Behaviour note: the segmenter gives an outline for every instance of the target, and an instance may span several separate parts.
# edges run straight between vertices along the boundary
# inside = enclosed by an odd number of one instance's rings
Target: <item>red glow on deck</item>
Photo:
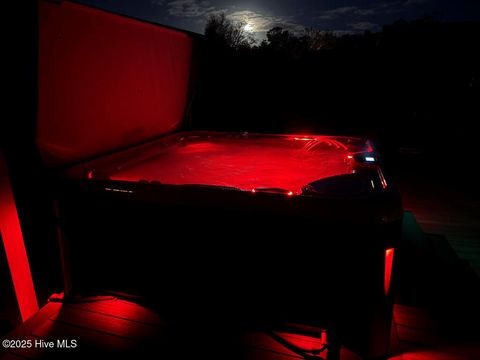
[[[322,332],[321,337],[319,338],[311,336],[296,334],[294,333],[280,332],[277,334],[286,340],[293,345],[301,349],[306,351],[310,351],[321,348],[326,342],[326,332]]]
[[[278,354],[282,354],[286,358],[293,358],[324,359],[328,359],[327,334],[323,329],[317,333],[309,333],[308,335],[294,331],[270,331],[259,333],[255,333],[249,334],[246,338],[247,343],[255,348],[268,350]],[[250,358],[262,358],[262,357],[253,356]],[[266,359],[274,358],[270,356],[266,356]]]
[[[23,322],[38,311],[38,304],[31,274],[28,260],[17,212],[16,206],[3,156],[0,153],[0,229],[2,236],[7,259],[15,291],[18,304]]]
[[[390,286],[392,269],[393,264],[394,252],[394,248],[390,248],[385,250],[385,264],[384,283],[384,287],[385,295],[388,295]]]

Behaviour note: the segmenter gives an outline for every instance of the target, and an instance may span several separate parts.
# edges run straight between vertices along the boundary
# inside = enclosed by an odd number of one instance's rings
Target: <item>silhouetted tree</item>
[[[300,34],[296,34],[280,26],[276,26],[268,31],[266,35],[266,40],[263,41],[261,45],[262,48],[285,53],[296,58],[302,58],[306,52],[315,52],[321,50],[330,50],[335,48],[337,43],[338,37],[333,32],[323,31],[311,28],[307,28]]]
[[[276,26],[267,32],[265,41],[260,46],[263,50],[272,51],[277,55],[281,55],[291,59],[301,59],[308,49],[308,42],[306,36],[298,36],[294,33],[280,26]]]
[[[316,29],[310,28],[306,28],[304,38],[308,46],[308,50],[313,51],[331,49],[335,48],[338,38],[333,32],[323,31]]]
[[[279,26],[276,26],[268,31],[266,35],[267,39],[267,44],[272,48],[276,50],[288,49],[293,39],[295,38],[293,34]]]
[[[205,34],[207,41],[216,46],[232,48],[233,49],[250,48],[255,42],[254,38],[245,29],[245,22],[235,22],[227,18],[224,12],[219,14],[214,14],[209,16],[205,28]]]

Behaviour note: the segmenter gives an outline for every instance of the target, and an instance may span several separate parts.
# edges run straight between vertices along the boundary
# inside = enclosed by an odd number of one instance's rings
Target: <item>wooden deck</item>
[[[479,322],[474,308],[479,304],[476,292],[471,292],[470,287],[478,284],[464,272],[460,262],[448,258],[452,254],[439,247],[438,243],[449,244],[439,238],[423,235],[411,214],[407,213],[405,217],[405,237],[396,279],[398,286],[398,297],[394,315],[396,332],[397,354],[391,358],[397,360],[469,360],[480,359],[480,339],[478,332],[472,331]],[[116,358],[135,349],[152,349],[160,358],[166,334],[166,324],[158,314],[141,305],[115,298],[106,298],[99,301],[68,303],[52,302],[43,307],[38,313],[9,335],[8,339],[19,339],[53,341],[59,339],[78,340],[78,347],[74,349],[10,349],[0,359],[60,359],[85,358],[93,353],[114,354]],[[292,360],[300,357],[264,333],[252,332],[243,338],[241,353],[247,360]],[[205,357],[209,349],[216,346],[216,334],[212,334],[212,342],[192,356]],[[340,360],[361,360],[358,356],[342,347]],[[188,342],[197,334],[202,332],[202,326],[192,324],[193,332],[184,340]],[[319,338],[302,339],[306,346],[318,347]],[[450,278],[445,277],[445,271],[455,275]],[[299,336],[294,334],[286,335],[294,338]],[[455,295],[446,296],[447,292]]]
[[[400,177],[399,186],[401,191],[404,208],[413,213],[424,232],[434,234],[443,235],[460,258],[469,264],[480,277],[480,198],[477,189],[475,194],[469,186],[456,186],[445,181],[438,183],[443,174],[435,173],[432,180],[432,174],[420,172]]]
[[[401,354],[391,358],[397,360],[421,360],[434,359],[443,360],[480,359],[480,332],[477,326],[480,322],[480,280],[470,266],[456,254],[444,236],[423,233],[423,232],[412,213],[406,212],[404,220],[404,229],[401,259],[397,265],[397,293],[394,317],[398,336]]]
[[[401,354],[391,357],[391,360],[469,360],[480,359],[480,343],[470,340],[451,340],[447,334],[440,330],[440,320],[436,319],[427,309],[414,307],[404,306],[396,304],[394,315],[399,341]]]
[[[110,353],[117,354],[130,351],[142,346],[148,346],[153,349],[156,341],[161,341],[160,337],[163,331],[163,324],[156,314],[139,305],[121,300],[115,299],[88,303],[63,305],[59,303],[49,303],[36,315],[7,337],[11,339],[23,339],[53,341],[60,339],[77,339],[79,348],[73,349],[15,349],[3,354],[2,360],[18,359],[71,358],[79,358],[94,353]],[[446,341],[439,329],[437,321],[426,309],[396,305],[395,310],[395,320],[399,341],[401,354],[393,357],[392,360],[475,360],[480,358],[480,344],[472,342]],[[289,360],[300,357],[262,333],[251,333],[247,340],[247,352],[249,360],[261,359],[270,360]],[[358,356],[342,347],[341,360],[361,360]],[[315,337],[310,341],[315,345]]]
[[[8,352],[9,356],[32,359],[46,358],[67,358],[75,354],[75,358],[95,352],[104,353],[126,352],[152,345],[161,337],[165,325],[156,313],[140,305],[130,302],[113,298],[97,301],[64,304],[56,302],[50,302],[35,315],[7,337],[9,339],[23,339],[52,341],[63,340],[76,340],[78,347],[68,349],[43,349],[33,346],[29,349],[12,349]]]

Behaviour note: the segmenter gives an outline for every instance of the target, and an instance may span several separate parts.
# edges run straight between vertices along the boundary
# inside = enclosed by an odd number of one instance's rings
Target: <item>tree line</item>
[[[294,33],[286,27],[277,26],[267,31],[265,40],[255,42],[251,34],[245,30],[245,24],[231,22],[223,13],[209,18],[206,25],[201,70],[198,78],[199,84],[194,107],[197,127],[224,130],[270,132],[312,132],[334,134],[368,136],[394,151],[397,147],[412,146],[424,151],[444,149],[446,141],[459,149],[474,140],[474,127],[480,117],[480,70],[480,23],[443,23],[428,17],[409,22],[402,20],[383,27],[382,31],[353,34],[342,34],[316,29],[307,29],[300,33]]]

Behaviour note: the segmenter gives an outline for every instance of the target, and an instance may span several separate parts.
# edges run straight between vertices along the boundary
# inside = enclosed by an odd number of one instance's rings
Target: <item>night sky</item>
[[[225,12],[231,19],[241,21],[247,24],[245,29],[252,32],[257,39],[262,39],[267,31],[277,25],[296,31],[300,31],[307,27],[336,32],[340,34],[349,32],[380,31],[383,25],[392,23],[398,19],[413,20],[428,15],[440,21],[480,21],[480,0],[391,0],[387,1],[367,0],[254,0],[246,1],[224,0],[81,0],[81,2],[92,4],[96,6],[132,16],[196,32],[203,33],[206,18],[211,14]]]

